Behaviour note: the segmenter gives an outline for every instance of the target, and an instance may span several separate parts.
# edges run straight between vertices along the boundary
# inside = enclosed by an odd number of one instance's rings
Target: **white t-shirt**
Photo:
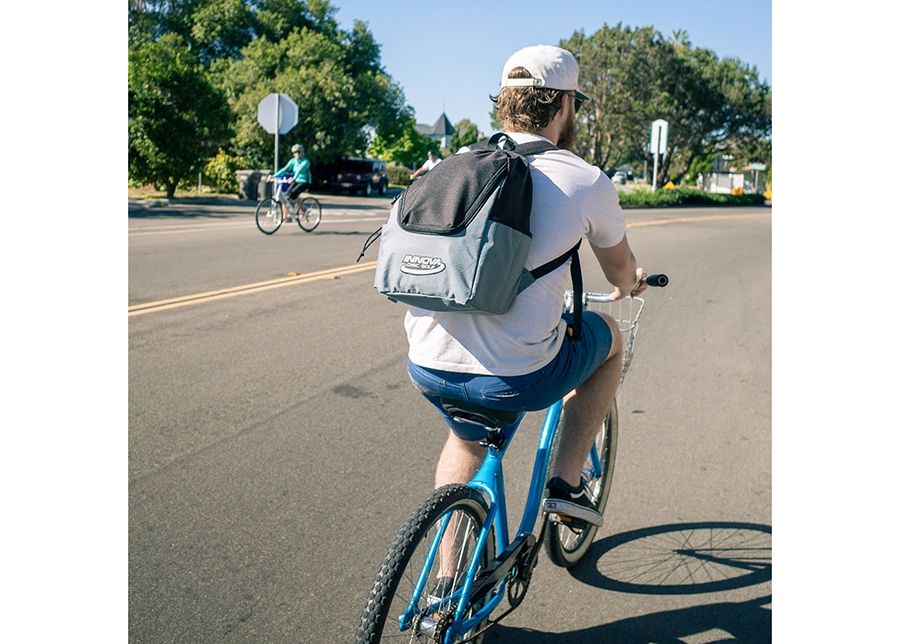
[[[503,376],[524,375],[542,368],[556,356],[562,343],[566,325],[562,320],[564,292],[571,287],[569,262],[547,275],[543,276],[517,295],[510,310],[500,315],[435,312],[411,306],[404,321],[410,347],[408,356],[413,363],[429,368],[457,372]],[[530,270],[548,262],[568,251],[585,235],[594,246],[604,248],[614,246],[625,236],[625,223],[615,187],[602,171],[568,151],[554,150],[529,158],[533,189],[533,206],[531,220],[532,241],[525,267]],[[510,137],[518,143],[542,140],[537,134],[509,133]]]
[[[434,160],[429,159],[425,161],[422,167],[426,172],[434,168],[442,160],[438,159]]]

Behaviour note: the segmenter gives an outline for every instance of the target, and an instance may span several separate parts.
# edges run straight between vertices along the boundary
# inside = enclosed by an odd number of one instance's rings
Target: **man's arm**
[[[637,295],[644,291],[648,286],[641,281],[647,276],[644,270],[638,266],[625,234],[619,243],[611,247],[601,248],[591,244],[592,249],[600,264],[606,278],[616,289],[614,293],[614,299],[618,299],[624,295]]]

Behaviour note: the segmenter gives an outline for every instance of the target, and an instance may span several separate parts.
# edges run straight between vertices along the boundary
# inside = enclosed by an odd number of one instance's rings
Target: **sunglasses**
[[[574,98],[574,110],[577,114],[584,102],[585,102],[576,95],[575,92],[568,92],[566,93]]]

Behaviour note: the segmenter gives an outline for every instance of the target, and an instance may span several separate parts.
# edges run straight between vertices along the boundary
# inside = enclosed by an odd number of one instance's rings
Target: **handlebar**
[[[592,303],[603,303],[612,302],[612,293],[602,293],[584,292],[582,297],[583,304]],[[656,287],[664,287],[668,285],[670,279],[664,274],[655,274],[647,276],[643,281],[649,286]],[[571,297],[570,292],[567,295],[567,300]]]

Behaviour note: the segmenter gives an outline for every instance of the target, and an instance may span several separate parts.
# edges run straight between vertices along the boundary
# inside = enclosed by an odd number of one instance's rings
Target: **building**
[[[749,193],[762,194],[765,190],[765,175],[766,165],[761,163],[751,163],[740,172],[733,164],[734,156],[726,154],[715,158],[713,162],[713,172],[706,174],[701,174],[698,178],[698,187],[706,191],[716,193],[731,193],[739,190]]]
[[[416,128],[419,134],[431,138],[440,148],[449,148],[449,144],[450,138],[455,131],[446,114],[442,112],[437,121],[432,125],[417,123]]]

